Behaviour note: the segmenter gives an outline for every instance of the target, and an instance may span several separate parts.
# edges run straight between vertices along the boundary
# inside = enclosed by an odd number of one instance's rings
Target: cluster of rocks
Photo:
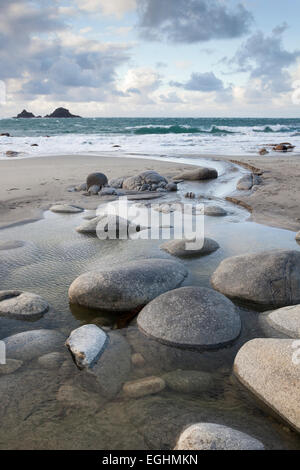
[[[61,107],[57,108],[54,112],[50,114],[45,116],[45,118],[80,118],[80,116],[78,116],[71,114],[69,110],[65,108]],[[21,113],[16,116],[15,119],[25,119],[36,118],[40,118],[43,116],[36,116],[32,113],[27,111],[24,109]]]
[[[259,155],[263,156],[269,154],[269,152],[266,147],[272,148],[273,151],[284,153],[293,151],[295,147],[295,146],[288,142],[283,142],[285,143],[275,144],[268,144],[264,147],[259,150]]]

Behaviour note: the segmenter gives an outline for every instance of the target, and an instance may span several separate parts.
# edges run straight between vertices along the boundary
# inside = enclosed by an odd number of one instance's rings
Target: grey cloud
[[[262,31],[258,31],[247,39],[247,41],[242,45],[233,58],[227,62],[238,66],[238,71],[243,72],[250,72],[250,78],[255,79],[260,78],[264,85],[272,91],[280,93],[291,89],[291,77],[287,69],[294,64],[297,58],[300,57],[300,50],[296,50],[292,52],[285,49],[282,42],[282,35],[288,25],[284,24],[276,27],[269,36],[265,35]]]
[[[171,81],[169,85],[184,88],[185,90],[192,91],[211,92],[224,90],[224,86],[222,80],[218,79],[213,72],[208,72],[204,73],[193,73],[188,81],[183,83]]]
[[[139,23],[138,24],[141,36],[149,40],[165,40],[176,43],[194,43],[206,41],[213,39],[222,39],[239,37],[248,32],[252,21],[252,15],[245,7],[239,4],[233,9],[228,7],[223,1],[217,0],[140,0],[138,4]]]
[[[167,95],[163,94],[160,95],[160,100],[165,103],[175,103],[173,104],[180,103],[184,103],[184,101],[176,94],[178,93],[173,92],[169,92]]]

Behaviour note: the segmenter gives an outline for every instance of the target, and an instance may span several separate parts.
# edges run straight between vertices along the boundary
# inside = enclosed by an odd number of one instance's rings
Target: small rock
[[[237,190],[249,190],[252,188],[253,184],[253,175],[251,174],[249,174],[244,176],[238,181],[237,186]]]
[[[23,365],[23,361],[19,360],[11,359],[7,359],[6,364],[0,364],[0,375],[5,375],[10,374],[15,372]]]
[[[56,213],[79,213],[84,211],[84,209],[76,206],[64,204],[60,205],[55,205],[50,208],[50,211]]]
[[[19,153],[20,152],[12,151],[6,151],[6,156],[9,157],[13,157],[11,158],[18,157]]]
[[[106,176],[102,173],[93,173],[89,175],[88,175],[86,183],[87,185],[87,190],[89,191],[91,187],[95,186],[99,186],[99,191],[103,187],[108,184],[108,180]]]
[[[195,240],[188,240],[184,239],[182,240],[171,240],[166,242],[159,247],[174,256],[182,257],[205,256],[219,249],[219,244],[215,241],[209,238],[205,238],[204,240],[195,241]]]
[[[108,186],[118,189],[122,189],[124,180],[126,178],[118,178],[110,180],[108,184],[110,185]]]
[[[6,137],[10,137],[10,134],[8,133],[1,133],[0,136]]]
[[[78,186],[74,189],[77,189],[75,190],[79,192],[82,191],[87,191],[87,185],[86,183],[82,183],[82,184]]]
[[[131,361],[133,366],[138,367],[144,367],[145,365],[145,360],[141,353],[134,353],[131,357]]]
[[[175,183],[168,183],[165,189],[170,192],[176,192],[178,189],[177,184]]]
[[[296,235],[295,239],[298,241],[300,241],[300,230]]]
[[[187,192],[184,197],[187,198],[191,199],[195,199],[196,197],[195,193],[193,192]]]
[[[263,156],[270,153],[268,151],[266,148],[263,148],[259,150],[259,155]]]
[[[211,205],[209,206],[205,206],[204,209],[204,215],[209,216],[219,217],[220,216],[226,216],[227,214],[227,213],[222,207],[218,206]]]
[[[0,316],[5,317],[11,318],[19,320],[25,320],[38,319],[49,310],[49,304],[38,295],[26,292],[19,291],[0,291]]]
[[[92,367],[102,354],[107,344],[108,338],[105,332],[97,326],[92,324],[87,324],[73,331],[70,335],[66,342],[66,345],[79,369],[82,369]]]
[[[78,387],[71,384],[63,384],[59,389],[56,396],[57,401],[63,405],[67,407],[76,408],[88,408],[97,409],[101,405],[101,401],[99,399],[98,395],[94,393],[88,392]]]
[[[175,179],[180,180],[189,180],[194,181],[201,180],[205,180],[218,178],[218,171],[213,168],[198,167],[197,169],[190,170],[184,171],[178,175],[177,175]]]
[[[14,335],[3,339],[6,346],[6,352],[7,358],[10,358],[24,360],[30,360],[36,358],[54,351],[57,351],[63,348],[64,341],[64,337],[59,331],[42,329],[40,330],[33,330],[20,333]]]
[[[264,450],[263,444],[259,441],[248,435],[234,429],[222,425],[210,423],[198,423],[187,428],[180,436],[176,445],[175,450],[254,450]]]
[[[275,310],[266,315],[266,319],[270,326],[280,332],[292,338],[300,338],[300,304],[295,306],[290,306]]]
[[[65,358],[63,354],[58,352],[53,352],[42,356],[38,358],[38,362],[40,366],[41,366],[45,369],[59,369],[59,368],[62,364],[63,363]]]
[[[213,382],[211,374],[206,372],[189,370],[181,370],[179,369],[163,375],[162,377],[165,381],[168,387],[172,390],[179,393],[184,393],[189,394],[205,392],[211,388]]]
[[[89,187],[88,192],[89,195],[98,195],[100,191],[101,187],[98,185],[93,185]]]
[[[153,377],[148,377],[124,383],[123,390],[125,395],[131,398],[138,398],[149,395],[160,393],[166,386],[165,382],[162,378],[151,376]]]

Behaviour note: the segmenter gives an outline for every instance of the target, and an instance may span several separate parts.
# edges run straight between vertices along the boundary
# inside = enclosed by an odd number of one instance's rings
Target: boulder
[[[226,426],[212,423],[197,423],[189,427],[184,431],[183,431],[178,440],[176,445],[175,450],[187,450],[192,451],[201,450],[203,451],[210,450],[264,450],[264,446],[261,442],[246,434]]]
[[[146,335],[164,344],[171,345],[182,348],[203,350],[218,349],[233,342],[239,336],[241,329],[241,321],[238,313],[230,300],[211,289],[200,287],[182,287],[163,294],[152,301],[139,313],[137,320],[139,329]]]
[[[164,177],[160,175],[156,172],[151,170],[148,170],[136,176],[131,177],[124,180],[123,183],[122,188],[127,190],[150,191],[151,189],[151,185],[156,184],[158,188],[165,189],[168,183],[168,182]]]
[[[70,335],[66,342],[66,345],[70,352],[78,368],[81,369],[92,367],[102,354],[106,346],[108,338],[105,332],[97,326],[92,324],[87,324],[73,331]]]
[[[154,377],[148,377],[128,382],[125,383],[123,387],[123,391],[125,395],[131,398],[138,398],[149,395],[160,393],[166,386],[165,382],[162,378],[153,376]]]
[[[19,359],[24,361],[33,359],[54,351],[60,351],[63,347],[64,341],[64,337],[59,331],[42,329],[40,330],[33,330],[19,333],[1,340],[6,344],[6,352],[7,358]]]
[[[97,271],[94,271],[83,274],[74,281],[69,290],[70,303],[77,304],[90,308],[96,308],[115,312],[130,311],[140,308],[162,293],[175,288],[181,284],[187,275],[187,270],[183,265],[175,261],[162,259],[142,259],[137,261],[133,261],[125,264]]]
[[[84,222],[79,226],[75,229],[78,233],[87,234],[96,234],[98,223],[102,220],[103,216],[103,215],[95,217],[94,217],[91,219]]]
[[[50,369],[48,370],[54,369],[58,370],[64,361],[65,359],[65,355],[59,352],[51,352],[53,353],[46,354],[38,358],[38,364],[44,369]]]
[[[240,350],[237,355],[234,364],[234,373],[243,385],[247,388],[260,400],[291,426],[299,432],[300,430],[300,367],[299,352],[300,348],[299,341],[284,339],[267,339],[255,339],[246,343]]]
[[[97,234],[99,239],[105,239],[109,238],[112,239],[127,238],[142,230],[147,228],[140,225],[136,225],[128,220],[118,216],[102,214],[85,222],[75,229],[77,232],[85,234]]]
[[[278,331],[292,338],[300,338],[300,304],[295,306],[290,306],[275,310],[265,315],[267,323],[273,328]]]
[[[247,174],[240,179],[237,184],[237,190],[248,190],[252,189],[253,185],[253,175],[251,174]]]
[[[205,238],[204,240],[200,240],[196,242],[184,239],[182,240],[171,240],[166,242],[159,247],[174,256],[181,257],[185,257],[204,256],[209,254],[219,249],[219,244],[215,241],[209,238]],[[189,246],[192,242],[195,246]]]
[[[104,398],[112,398],[119,392],[129,376],[131,368],[131,350],[129,345],[125,338],[120,334],[115,332],[111,332],[108,334],[109,340],[104,351],[95,365],[91,368],[87,369],[86,374],[91,380],[95,388]]]
[[[253,303],[265,307],[280,307],[294,305],[300,303],[300,252],[296,251],[280,250],[273,250],[255,254],[241,255],[223,260],[212,276],[211,283],[214,288],[230,298]]]
[[[204,208],[204,215],[209,216],[219,217],[226,216],[227,214],[226,209],[225,211],[222,207],[213,205],[208,205],[210,206],[205,205]]]
[[[37,319],[43,316],[49,309],[49,304],[41,297],[35,294],[14,290],[10,291],[0,291],[0,317],[4,317],[11,318],[19,320],[28,320]]]
[[[175,177],[176,180],[189,180],[193,181],[202,180],[214,179],[218,178],[218,173],[216,169],[207,167],[197,167],[199,168],[184,171]]]
[[[88,190],[88,194],[87,195],[93,196],[94,194],[95,196],[99,194],[100,190],[101,189],[99,185],[93,185],[91,186],[90,186]]]
[[[206,372],[189,370],[181,370],[180,369],[164,374],[162,377],[165,381],[168,387],[172,390],[178,393],[191,394],[199,393],[208,391],[212,386],[213,380],[212,375]]]
[[[71,114],[69,110],[62,107],[58,108],[54,111],[54,112],[49,115],[46,115],[45,118],[80,118],[80,116],[75,115]]]
[[[108,180],[106,176],[102,173],[96,172],[98,173],[95,173],[89,174],[86,181],[87,188],[88,192],[89,190],[92,186],[99,186],[100,190],[103,187],[108,184]]]
[[[50,208],[50,211],[56,213],[79,213],[84,211],[84,209],[76,206],[66,204],[63,204],[59,205],[55,205]]]
[[[109,186],[117,189],[122,189],[124,180],[126,178],[122,178],[122,177],[120,178],[116,178],[109,181]]]

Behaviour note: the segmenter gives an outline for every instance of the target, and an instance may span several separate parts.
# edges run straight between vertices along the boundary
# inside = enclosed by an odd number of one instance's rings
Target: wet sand
[[[80,193],[67,192],[67,188],[84,182],[87,175],[94,171],[100,171],[106,174],[109,179],[122,176],[130,176],[149,169],[155,170],[169,178],[175,176],[181,168],[191,168],[190,165],[147,159],[118,157],[114,156],[110,158],[96,155],[86,156],[66,156],[5,160],[0,161],[1,186],[0,191],[0,227],[26,220],[32,220],[40,218],[43,210],[47,209],[52,203],[70,203],[79,205],[87,209],[93,209],[99,201],[94,198],[85,197]],[[207,159],[232,161],[255,167],[261,173],[261,184],[251,191],[240,191],[233,194],[234,198],[249,208],[252,220],[267,225],[295,231],[300,230],[299,196],[300,188],[300,154],[274,154],[266,156],[232,156],[200,155]],[[191,165],[195,158],[190,157]]]

